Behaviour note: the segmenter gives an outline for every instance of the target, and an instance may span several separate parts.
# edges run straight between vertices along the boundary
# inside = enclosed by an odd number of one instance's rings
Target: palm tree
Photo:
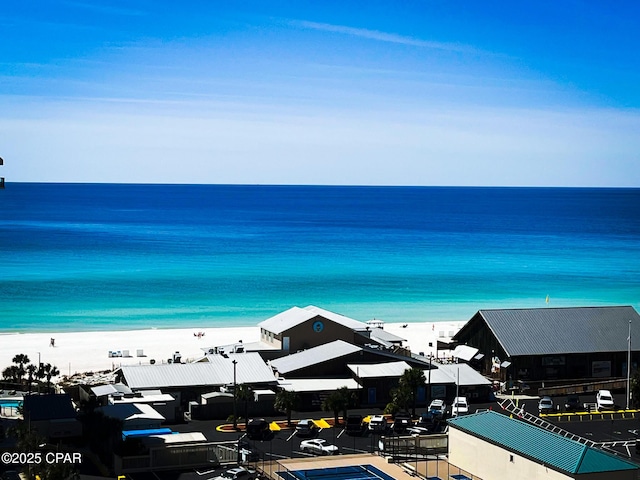
[[[34,377],[37,372],[38,368],[38,367],[35,366],[37,365],[29,364],[26,369],[27,371],[28,377],[28,393],[30,396],[32,389],[32,385]]]
[[[25,365],[31,362],[26,354],[18,354],[13,357],[12,362],[17,364],[18,368],[19,376],[18,381],[21,382],[26,372]]]
[[[48,363],[43,365],[41,369],[45,376],[47,381],[47,392],[51,391],[50,390],[51,378],[60,374],[60,372],[56,366],[52,366],[52,365]]]
[[[412,415],[415,416],[418,389],[426,384],[426,378],[423,370],[416,368],[411,368],[405,370],[400,379],[399,383],[410,391],[412,406]]]
[[[276,395],[274,403],[274,408],[279,411],[286,412],[287,418],[287,425],[291,428],[291,416],[292,410],[296,409],[298,405],[299,399],[298,395],[296,392],[284,390],[280,390]]]
[[[254,398],[253,393],[253,389],[247,384],[239,384],[236,388],[236,399],[244,401],[245,411],[245,416],[244,414],[245,422],[245,429],[248,422],[248,402]]]
[[[408,412],[408,406],[412,397],[411,391],[407,385],[403,383],[400,383],[397,388],[391,390],[391,402],[387,405],[385,409],[385,413],[390,413],[394,414],[401,410]]]
[[[322,404],[322,409],[325,411],[332,411],[334,414],[334,425],[339,425],[339,414],[342,410],[345,419],[347,415],[347,410],[350,406],[352,402],[352,396],[347,387],[341,387],[326,397]]]
[[[4,379],[10,381],[14,383],[18,383],[20,377],[19,368],[17,365],[12,365],[4,369],[2,374]]]

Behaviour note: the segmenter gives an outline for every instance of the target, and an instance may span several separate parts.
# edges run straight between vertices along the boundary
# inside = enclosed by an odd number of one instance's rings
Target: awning
[[[277,424],[278,423],[274,421],[269,424],[269,428],[272,432],[276,432],[281,430],[281,427]]]
[[[503,361],[500,365],[501,368],[506,368],[510,366],[511,364],[511,362],[509,361]]]
[[[313,420],[313,423],[317,426],[322,429],[329,428],[331,428],[331,425],[327,423],[324,419],[319,419],[321,420]]]

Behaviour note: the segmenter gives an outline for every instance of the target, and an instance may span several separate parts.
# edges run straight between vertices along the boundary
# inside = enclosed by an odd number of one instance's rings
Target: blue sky
[[[8,181],[297,184],[640,186],[640,4],[631,1],[497,2],[416,1],[351,2],[67,1],[9,2],[0,11],[0,154],[5,160],[1,173]]]

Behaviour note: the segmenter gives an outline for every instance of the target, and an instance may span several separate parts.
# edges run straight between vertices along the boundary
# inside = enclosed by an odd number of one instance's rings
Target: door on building
[[[377,403],[376,398],[377,400],[376,389],[375,387],[369,387],[368,390],[368,404],[373,404]]]

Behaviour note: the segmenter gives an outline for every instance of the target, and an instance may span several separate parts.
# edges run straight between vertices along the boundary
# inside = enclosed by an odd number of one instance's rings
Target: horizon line
[[[188,183],[184,182],[178,183],[152,182],[112,182],[82,181],[67,181],[63,182],[53,181],[6,181],[5,177],[5,187],[20,184],[59,185],[101,185],[156,186],[207,186],[252,187],[313,187],[324,188],[328,187],[341,188],[474,188],[481,189],[485,188],[524,189],[621,189],[633,190],[640,189],[640,186],[605,186],[549,185],[449,185],[445,184],[441,185],[398,185],[376,184],[328,184],[284,183]]]

